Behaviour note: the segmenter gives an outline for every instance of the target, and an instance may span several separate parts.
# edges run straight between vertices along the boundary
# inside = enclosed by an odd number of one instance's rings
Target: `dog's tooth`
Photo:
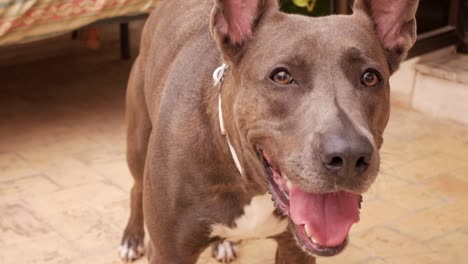
[[[289,190],[290,189],[292,188],[292,184],[290,180],[287,180],[286,184]]]
[[[313,237],[312,236],[311,231],[309,225],[305,224],[307,225],[304,225],[304,228],[306,233],[309,238]]]
[[[316,240],[313,236],[309,225],[305,224],[307,225],[304,225],[304,228],[306,233],[309,238],[313,243],[318,244]]]
[[[318,243],[312,235],[310,238],[313,243],[318,244]]]

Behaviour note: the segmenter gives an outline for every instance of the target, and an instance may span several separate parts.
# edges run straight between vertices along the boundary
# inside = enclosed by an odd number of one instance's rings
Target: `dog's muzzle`
[[[268,186],[278,212],[290,218],[290,227],[298,243],[305,251],[315,255],[326,256],[330,256],[338,254],[346,247],[349,230],[353,224],[359,222],[359,212],[362,196],[357,194],[344,191],[325,193],[312,193],[306,192],[293,184],[264,150],[258,150],[258,153],[264,165]]]

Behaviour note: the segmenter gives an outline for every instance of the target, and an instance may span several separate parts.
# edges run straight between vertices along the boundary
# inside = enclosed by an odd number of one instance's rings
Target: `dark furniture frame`
[[[87,28],[93,26],[102,25],[115,24],[119,24],[120,36],[120,49],[121,59],[126,60],[130,59],[131,57],[130,35],[129,28],[129,23],[136,20],[142,19],[146,19],[148,16],[148,14],[137,14],[139,15],[127,16],[121,16],[97,21],[86,26],[80,29]],[[72,37],[74,40],[77,36],[77,30],[72,32]]]
[[[458,16],[459,18],[457,24],[457,29],[459,38],[458,47],[458,52],[466,54],[468,54],[468,0],[458,0],[462,3],[459,4],[460,7],[458,11]]]

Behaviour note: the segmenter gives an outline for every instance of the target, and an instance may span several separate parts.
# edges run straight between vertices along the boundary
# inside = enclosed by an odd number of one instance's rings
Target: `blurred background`
[[[0,248],[0,263],[120,263],[116,252],[129,214],[129,192],[132,180],[125,163],[125,141],[124,100],[127,80],[133,61],[137,55],[141,31],[149,12],[158,4],[158,0],[0,0]],[[465,253],[468,245],[468,93],[468,0],[420,0],[418,15],[418,39],[408,58],[391,79],[392,112],[381,154],[382,158],[381,173],[372,188],[364,197],[360,223],[352,228],[349,248],[338,257],[318,259],[317,263],[398,263],[468,263]],[[278,0],[284,12],[313,16],[352,13],[352,0]],[[242,242],[240,258],[234,263],[274,263],[275,242],[259,240]],[[206,251],[198,263],[216,263]]]

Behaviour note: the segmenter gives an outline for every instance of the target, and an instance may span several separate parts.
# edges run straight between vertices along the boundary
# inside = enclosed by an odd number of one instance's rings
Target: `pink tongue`
[[[308,224],[312,235],[320,246],[333,247],[340,245],[345,240],[352,225],[353,224],[359,222],[359,204],[360,196],[358,195],[343,191],[334,193],[316,194],[306,192],[296,187],[292,187],[290,191],[290,213],[292,221],[297,225],[303,225]]]

